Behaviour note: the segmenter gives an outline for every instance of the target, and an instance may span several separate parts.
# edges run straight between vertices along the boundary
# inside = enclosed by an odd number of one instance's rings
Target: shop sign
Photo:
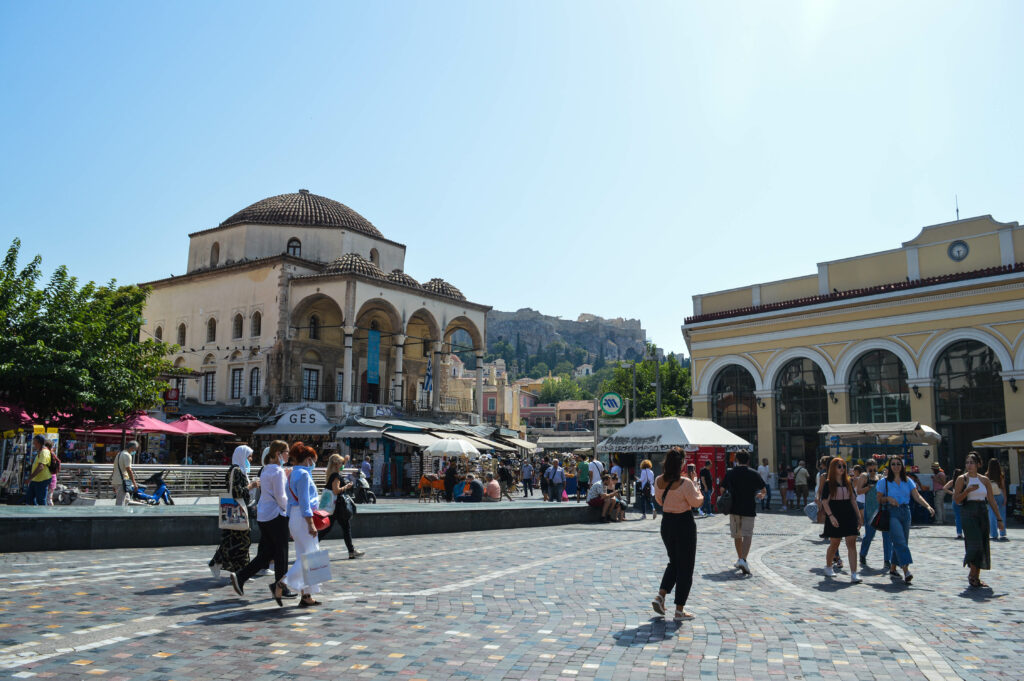
[[[325,417],[316,411],[311,409],[300,409],[291,412],[287,412],[282,416],[278,422],[279,424],[300,425],[310,425],[326,423]]]

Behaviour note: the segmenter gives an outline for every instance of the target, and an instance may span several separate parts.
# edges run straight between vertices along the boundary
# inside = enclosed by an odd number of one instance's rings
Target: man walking
[[[129,441],[124,449],[115,457],[111,480],[116,496],[116,506],[123,506],[131,490],[137,487],[136,478],[132,466],[132,458],[139,446],[136,441]]]
[[[794,471],[795,483],[795,489],[797,500],[798,508],[803,508],[807,503],[809,488],[808,484],[809,480],[809,473],[805,466],[805,460],[799,460],[797,469]]]
[[[769,462],[767,458],[762,458],[762,465],[758,467],[757,471],[764,483],[766,494],[762,502],[762,510],[767,510],[770,506],[771,500],[770,471]]]
[[[551,465],[545,473],[548,483],[548,492],[550,501],[562,502],[562,494],[565,484],[565,474],[564,470],[559,464],[559,459],[553,459]]]
[[[521,469],[521,475],[523,486],[523,493],[524,498],[533,495],[533,484],[534,468],[528,459],[523,465]]]
[[[947,492],[944,488],[947,482],[946,476],[938,462],[933,462],[931,466],[932,472],[932,488],[934,499],[933,505],[935,509],[934,523],[941,525],[945,525],[945,500]]]
[[[704,502],[700,510],[701,517],[713,517],[712,506],[712,492],[714,488],[714,484],[711,469],[711,461],[706,461],[700,473],[700,478],[702,489],[704,496]]]
[[[761,476],[749,467],[749,452],[741,451],[736,454],[737,465],[726,474],[720,492],[727,489],[732,497],[732,505],[730,511],[730,533],[733,539],[738,559],[734,565],[746,575],[751,575],[751,570],[746,560],[751,546],[756,514],[756,501],[766,497],[766,485]]]

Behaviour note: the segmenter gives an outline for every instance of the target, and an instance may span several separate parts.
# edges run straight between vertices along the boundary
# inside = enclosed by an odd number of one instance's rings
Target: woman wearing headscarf
[[[298,441],[292,447],[289,453],[289,462],[292,466],[286,489],[288,504],[289,529],[295,544],[296,559],[283,579],[275,585],[274,599],[281,605],[284,585],[302,593],[299,607],[309,607],[319,605],[312,594],[321,592],[319,584],[307,585],[303,580],[302,556],[319,550],[318,534],[314,523],[313,512],[318,509],[319,501],[317,490],[312,478],[312,473],[317,457],[316,450]]]
[[[275,582],[269,588],[276,596],[275,588],[284,576],[287,568],[289,532],[287,514],[287,499],[285,489],[287,477],[282,466],[288,451],[288,443],[275,439],[262,458],[263,465],[259,480],[261,493],[257,506],[257,521],[260,528],[260,538],[256,557],[240,571],[231,573],[230,577],[234,591],[242,596],[245,582],[274,563]]]
[[[221,569],[233,573],[239,571],[249,563],[249,548],[251,544],[250,529],[243,530],[222,530],[221,543],[208,565],[214,577],[219,577]],[[245,445],[239,445],[234,451],[231,465],[226,475],[225,486],[236,502],[248,506],[250,499],[249,491],[260,485],[258,480],[249,481],[250,460],[253,450]]]

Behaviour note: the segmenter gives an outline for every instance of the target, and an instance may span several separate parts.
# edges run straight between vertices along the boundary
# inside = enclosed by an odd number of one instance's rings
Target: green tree
[[[688,367],[683,367],[674,355],[669,355],[660,365],[660,376],[662,391],[662,416],[685,416],[692,415],[690,371]],[[655,361],[636,362],[636,376],[637,398],[636,410],[637,418],[653,418],[657,416],[657,404],[655,383],[658,375]],[[614,391],[626,398],[632,398],[632,371],[629,365],[613,367],[613,375],[601,383],[601,392]],[[652,344],[647,355],[654,358],[656,348]]]
[[[565,360],[561,360],[554,366],[553,373],[557,375],[571,375],[574,369],[573,365],[569,362]]]
[[[62,425],[78,425],[85,421],[110,422],[157,404],[167,384],[159,377],[175,372],[166,356],[172,347],[154,340],[139,341],[142,312],[149,290],[135,286],[97,285],[91,282],[81,286],[65,267],[59,266],[44,289],[37,288],[42,260],[37,256],[25,268],[18,269],[20,241],[15,239],[0,268],[0,396],[43,418],[63,413]]]
[[[543,362],[536,362],[528,372],[529,377],[534,378],[540,378],[548,375],[549,371],[549,368],[547,364]]]
[[[555,403],[565,400],[584,399],[585,395],[579,385],[574,380],[558,378],[559,379],[549,379],[544,381],[539,396],[539,402],[544,404]]]

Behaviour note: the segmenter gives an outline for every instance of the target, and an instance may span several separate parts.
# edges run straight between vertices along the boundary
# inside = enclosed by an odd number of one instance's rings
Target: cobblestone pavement
[[[626,523],[363,540],[364,559],[333,561],[334,576],[317,611],[275,606],[266,591],[266,578],[249,583],[246,598],[237,598],[224,578],[214,580],[205,566],[213,547],[2,555],[6,579],[0,587],[0,676],[43,679],[227,680],[395,678],[402,679],[898,679],[1021,679],[1018,656],[1024,648],[1024,576],[1019,569],[1024,533],[1011,527],[1011,542],[993,544],[994,571],[984,574],[993,591],[967,592],[961,545],[950,528],[915,527],[910,540],[916,560],[913,586],[892,583],[878,570],[866,570],[864,584],[849,585],[847,572],[828,582],[820,575],[825,547],[806,518],[775,514],[758,518],[749,579],[730,568],[735,560],[725,518],[699,520],[698,564],[689,606],[697,618],[679,625],[654,617],[649,605],[665,562],[657,522],[633,520]],[[324,543],[340,558],[346,555],[339,540]],[[872,550],[873,566],[881,564],[880,543]]]

